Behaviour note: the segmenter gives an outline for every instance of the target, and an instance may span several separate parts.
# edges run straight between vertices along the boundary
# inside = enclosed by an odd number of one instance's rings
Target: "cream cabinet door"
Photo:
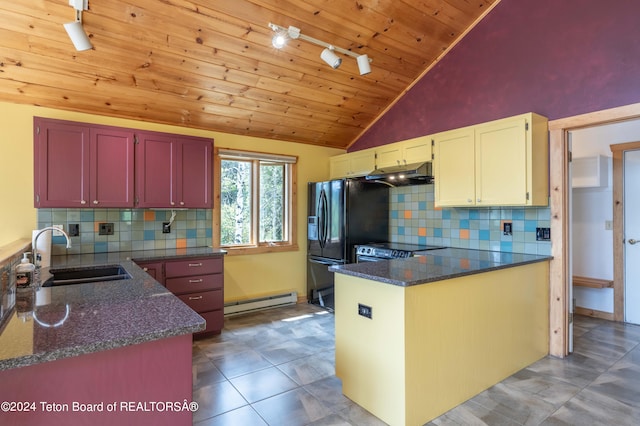
[[[475,167],[474,134],[473,128],[463,128],[434,135],[434,158],[433,162],[435,185],[435,206],[471,206],[475,204]]]
[[[427,162],[427,161],[431,161],[432,153],[431,137],[426,136],[404,141],[402,144],[403,159],[407,164]]]
[[[352,153],[338,155],[330,158],[330,179],[336,179],[348,177],[353,177],[364,176],[374,170],[376,163],[375,151],[371,149],[360,151]]]
[[[368,174],[376,168],[376,155],[374,150],[365,150],[347,154],[350,158],[350,175],[348,175],[352,177],[359,176],[364,176]]]
[[[402,150],[401,143],[394,143],[386,145],[376,148],[376,168],[383,168],[391,166],[396,166],[402,164]]]
[[[527,122],[525,117],[520,116],[510,119],[475,127],[475,161],[476,205],[494,206],[499,205],[526,205],[528,200],[527,181]]]
[[[432,151],[431,142],[431,137],[426,136],[381,146],[376,149],[376,164],[377,168],[384,168],[386,167],[431,161],[431,155]]]
[[[330,179],[337,179],[347,177],[349,173],[350,169],[350,161],[348,155],[350,154],[342,154],[330,158]]]

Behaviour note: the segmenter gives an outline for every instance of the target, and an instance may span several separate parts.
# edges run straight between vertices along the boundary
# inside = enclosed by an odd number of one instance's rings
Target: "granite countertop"
[[[203,247],[198,248],[156,250],[114,253],[53,256],[51,269],[69,267],[86,267],[119,264],[130,274],[132,279],[82,284],[16,290],[16,305],[13,313],[0,330],[0,371],[88,353],[96,352],[199,331],[205,329],[205,320],[135,264],[133,260],[144,261],[207,256],[221,256],[225,254],[224,250]],[[43,282],[49,277],[48,268],[43,268],[41,272]]]
[[[552,256],[523,254],[455,248],[446,248],[415,253],[415,257],[404,259],[399,259],[331,266],[330,271],[403,287],[424,284],[453,278],[523,265],[552,259]]]

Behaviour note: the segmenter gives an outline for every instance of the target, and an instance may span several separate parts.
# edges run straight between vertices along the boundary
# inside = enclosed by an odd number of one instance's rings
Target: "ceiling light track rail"
[[[284,47],[288,39],[300,39],[325,48],[321,53],[321,57],[324,61],[335,69],[339,67],[342,60],[333,52],[337,52],[344,55],[355,58],[359,67],[360,75],[365,75],[371,72],[370,64],[373,60],[365,54],[358,54],[353,52],[315,38],[302,34],[299,28],[291,26],[287,28],[269,22],[269,28],[275,32],[272,42],[273,46],[279,49]]]

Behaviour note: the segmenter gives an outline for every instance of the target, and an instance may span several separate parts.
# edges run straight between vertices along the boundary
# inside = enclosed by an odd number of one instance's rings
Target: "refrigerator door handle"
[[[319,221],[319,238],[318,238],[321,248],[325,248],[327,237],[327,217],[328,213],[327,204],[328,204],[325,190],[323,188],[320,193],[318,211]]]

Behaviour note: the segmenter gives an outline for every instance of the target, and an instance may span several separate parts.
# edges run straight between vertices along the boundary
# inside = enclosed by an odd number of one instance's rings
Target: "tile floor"
[[[199,426],[222,425],[244,426],[349,425],[385,425],[381,421],[342,395],[340,381],[334,376],[334,316],[312,305],[300,304],[225,319],[223,334],[195,342],[193,355],[194,397],[201,407],[194,415],[194,424]],[[640,326],[621,324],[578,316],[575,328],[575,352],[564,360],[547,357],[522,370],[427,424],[429,425],[640,425]]]

